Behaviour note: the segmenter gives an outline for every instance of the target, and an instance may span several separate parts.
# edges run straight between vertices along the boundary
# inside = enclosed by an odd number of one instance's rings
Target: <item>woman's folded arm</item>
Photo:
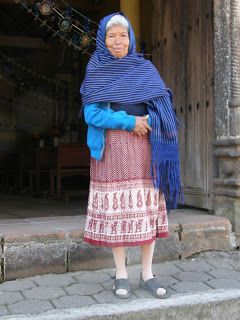
[[[93,126],[106,129],[120,129],[129,131],[133,131],[133,130],[135,126],[135,120],[136,122],[135,116],[131,115],[129,115],[124,111],[116,111],[116,112],[111,109],[110,108],[108,103],[94,103],[84,106],[84,115],[86,123]]]

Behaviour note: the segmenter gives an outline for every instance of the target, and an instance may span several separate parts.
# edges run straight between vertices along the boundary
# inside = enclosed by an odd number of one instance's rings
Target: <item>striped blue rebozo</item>
[[[150,140],[152,152],[151,171],[154,187],[161,190],[164,194],[168,209],[172,208],[176,208],[178,202],[182,196],[179,159],[177,127],[177,123],[175,113],[173,108],[171,91],[166,87],[158,72],[151,62],[143,58],[140,54],[136,53],[135,37],[130,22],[129,25],[129,31],[130,43],[128,55],[120,59],[113,56],[105,45],[106,24],[113,15],[123,13],[114,13],[103,18],[100,23],[97,35],[96,49],[91,57],[86,70],[86,74],[80,90],[82,97],[83,105],[100,102],[113,102],[125,104],[146,103],[151,120],[152,130],[150,134]]]

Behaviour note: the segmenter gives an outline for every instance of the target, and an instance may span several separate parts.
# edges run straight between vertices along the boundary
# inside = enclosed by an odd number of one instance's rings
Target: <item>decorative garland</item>
[[[38,82],[37,82],[33,80],[35,79],[27,77],[25,79],[22,75],[16,74],[16,70],[11,69],[7,66],[0,63],[0,80],[2,79],[10,85],[16,88],[41,100],[47,101],[53,103],[57,103],[69,101],[61,97],[63,92],[63,90],[62,89],[52,85],[43,87],[45,86],[40,87]],[[69,88],[66,85],[65,89]]]
[[[83,15],[83,14],[74,9],[63,0],[60,1],[62,4],[61,8],[54,0],[43,0],[39,2],[32,4],[32,2],[25,0],[15,0],[16,3],[21,5],[30,14],[34,16],[34,20],[40,22],[40,27],[45,27],[47,30],[52,32],[54,36],[58,36],[61,40],[66,42],[70,46],[84,54],[84,53],[90,55],[89,51],[92,51],[95,46],[96,34],[97,23]],[[62,5],[65,9],[61,9]]]
[[[46,82],[48,82],[50,84],[55,85],[62,88],[62,89],[66,88],[66,84],[65,86],[62,82],[46,77],[45,75],[42,75],[23,65],[19,63],[14,59],[9,57],[2,52],[0,50],[0,59],[1,63],[7,64],[11,64],[17,67],[23,71],[33,76],[36,78],[43,80]]]
[[[65,99],[59,96],[56,96],[56,94],[52,94],[52,98],[51,96],[47,96],[45,92],[41,91],[43,92],[33,90],[33,88],[30,88],[30,90],[23,85],[27,84],[25,83],[21,80],[17,79],[12,79],[8,76],[1,73],[1,68],[0,71],[0,80],[2,79],[10,85],[16,88],[41,100],[47,101],[51,103],[60,103],[69,102],[68,99]],[[72,106],[74,106],[76,110],[79,108],[80,102],[72,102]],[[59,90],[58,92],[63,92]]]
[[[1,63],[1,58],[0,61],[0,79],[2,78],[9,84],[27,93],[46,101],[54,101],[54,97],[57,102],[56,95],[56,86],[52,85],[48,85],[40,87],[39,84],[38,79],[37,81],[32,78],[33,77],[27,76],[24,77],[22,73],[20,72],[17,73],[15,68],[14,70],[10,65],[8,65]]]

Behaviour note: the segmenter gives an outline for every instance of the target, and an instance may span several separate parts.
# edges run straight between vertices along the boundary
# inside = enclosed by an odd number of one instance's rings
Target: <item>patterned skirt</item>
[[[164,197],[161,192],[154,190],[150,173],[151,152],[149,140],[149,136],[145,135],[140,137],[127,131],[121,130],[106,130],[106,142],[104,155],[101,161],[91,158],[90,175],[90,184],[87,215],[84,239],[85,242],[98,246],[112,247],[127,246],[137,246],[153,242],[157,238],[168,237],[168,224],[166,208]]]

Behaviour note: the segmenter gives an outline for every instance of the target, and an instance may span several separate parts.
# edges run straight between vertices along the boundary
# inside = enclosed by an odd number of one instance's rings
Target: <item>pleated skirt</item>
[[[140,246],[148,243],[152,243],[157,238],[163,238],[168,237],[168,221],[165,201],[162,193],[154,189],[150,173],[151,153],[151,149],[149,141],[149,136],[145,135],[140,137],[130,132],[122,130],[107,130],[106,134],[105,149],[103,158],[99,161],[91,157],[90,172],[90,183],[86,224],[84,236],[84,241],[97,246],[111,247]]]

